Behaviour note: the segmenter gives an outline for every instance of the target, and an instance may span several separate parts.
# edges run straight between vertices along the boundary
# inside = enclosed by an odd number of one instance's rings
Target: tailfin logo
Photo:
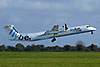
[[[13,29],[12,28],[9,34],[10,35],[14,38],[15,41],[20,35],[19,33],[18,33]]]

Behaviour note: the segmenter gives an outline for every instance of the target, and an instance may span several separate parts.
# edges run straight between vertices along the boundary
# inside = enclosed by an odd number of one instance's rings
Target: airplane
[[[54,25],[54,27],[50,30],[45,31],[36,33],[20,33],[15,29],[14,25],[10,25],[3,27],[8,31],[9,35],[13,38],[8,39],[14,41],[36,41],[48,39],[52,39],[51,42],[55,42],[57,37],[60,37],[72,35],[84,33],[91,32],[92,35],[95,30],[96,32],[96,28],[88,25],[78,26],[74,27],[70,27],[68,28],[67,24],[64,24],[64,26],[60,27],[58,25]]]

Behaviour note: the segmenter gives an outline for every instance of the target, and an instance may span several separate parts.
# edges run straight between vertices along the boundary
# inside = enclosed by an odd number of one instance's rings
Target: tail
[[[20,36],[20,34],[18,32],[14,27],[14,25],[8,25],[10,26],[6,26],[4,27],[12,38],[15,40],[19,38]]]

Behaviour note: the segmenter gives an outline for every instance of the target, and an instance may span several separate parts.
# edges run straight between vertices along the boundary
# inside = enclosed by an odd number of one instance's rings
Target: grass
[[[0,67],[100,67],[100,53],[98,52],[1,52],[0,55]]]

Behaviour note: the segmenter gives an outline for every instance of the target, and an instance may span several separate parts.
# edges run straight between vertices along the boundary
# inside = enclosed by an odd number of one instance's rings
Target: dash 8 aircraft
[[[87,25],[86,25],[74,27],[70,27],[68,28],[66,24],[64,26],[60,27],[57,25],[56,25],[50,30],[36,33],[17,33],[19,32],[15,29],[14,25],[5,26],[4,28],[6,29],[11,37],[11,39],[9,40],[16,41],[35,41],[48,39],[52,38],[51,42],[57,41],[56,40],[56,38],[59,37],[67,36],[72,35],[84,33],[91,32],[92,35],[94,30],[95,32],[96,30],[97,29],[91,26]]]

